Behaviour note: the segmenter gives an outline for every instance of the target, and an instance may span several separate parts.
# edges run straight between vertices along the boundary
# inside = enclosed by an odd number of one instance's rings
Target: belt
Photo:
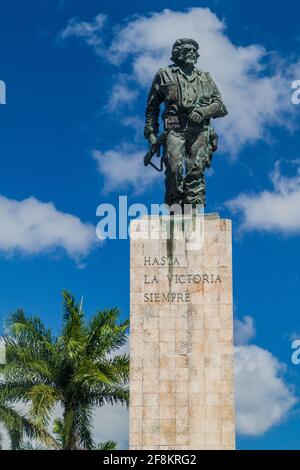
[[[174,129],[180,130],[184,130],[186,129],[188,124],[194,127],[199,129],[199,132],[206,130],[207,126],[211,125],[210,124],[210,120],[209,119],[205,119],[201,124],[201,125],[190,123],[189,123],[188,119],[189,115],[181,114],[179,115],[166,115],[164,119],[164,125],[165,131],[171,130]]]

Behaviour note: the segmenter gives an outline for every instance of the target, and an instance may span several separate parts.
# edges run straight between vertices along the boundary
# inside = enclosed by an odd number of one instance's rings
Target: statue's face
[[[198,52],[196,47],[191,44],[187,44],[183,46],[182,46],[180,50],[180,55],[178,59],[178,61],[184,64],[187,64],[192,65],[196,64],[198,57]]]

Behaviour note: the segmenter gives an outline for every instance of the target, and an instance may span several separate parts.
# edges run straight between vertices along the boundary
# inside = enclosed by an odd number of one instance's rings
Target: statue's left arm
[[[209,73],[206,73],[207,79],[210,85],[211,89],[211,103],[207,106],[201,108],[201,113],[204,119],[217,118],[226,116],[228,113],[227,109],[223,101],[219,90]]]
[[[209,105],[204,105],[199,104],[195,107],[190,116],[190,120],[200,124],[202,121],[209,120],[212,118],[217,118],[226,116],[228,113],[227,109],[223,101],[219,90],[215,83],[208,72],[205,73],[207,82],[208,82],[210,89],[210,94],[211,96]]]

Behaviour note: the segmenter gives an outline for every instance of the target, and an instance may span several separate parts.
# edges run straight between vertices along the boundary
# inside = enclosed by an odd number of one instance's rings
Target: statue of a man
[[[151,152],[159,154],[160,142],[164,146],[163,159],[166,168],[165,175],[165,184],[166,190],[164,202],[170,206],[174,204],[186,205],[205,205],[205,169],[210,167],[213,153],[217,148],[217,136],[210,124],[211,118],[224,117],[227,113],[226,107],[222,100],[220,93],[209,73],[200,71],[195,65],[199,56],[198,51],[198,43],[192,39],[177,39],[173,46],[171,59],[175,64],[160,69],[155,76],[148,98],[146,112],[145,136],[149,141]],[[164,102],[164,110],[162,116],[164,123],[164,134],[158,139],[160,106]]]

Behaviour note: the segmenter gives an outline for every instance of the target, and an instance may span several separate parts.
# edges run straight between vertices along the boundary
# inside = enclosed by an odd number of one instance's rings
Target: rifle
[[[156,171],[161,172],[163,171],[163,160],[161,157],[160,163],[160,167],[157,166],[151,161],[154,154],[158,152],[153,152],[150,148],[149,151],[145,154],[144,159],[144,165],[145,167],[149,165],[150,164]],[[159,148],[162,143],[162,139],[163,135],[161,135],[158,139],[157,143],[158,147]],[[157,154],[158,157],[161,155]]]

